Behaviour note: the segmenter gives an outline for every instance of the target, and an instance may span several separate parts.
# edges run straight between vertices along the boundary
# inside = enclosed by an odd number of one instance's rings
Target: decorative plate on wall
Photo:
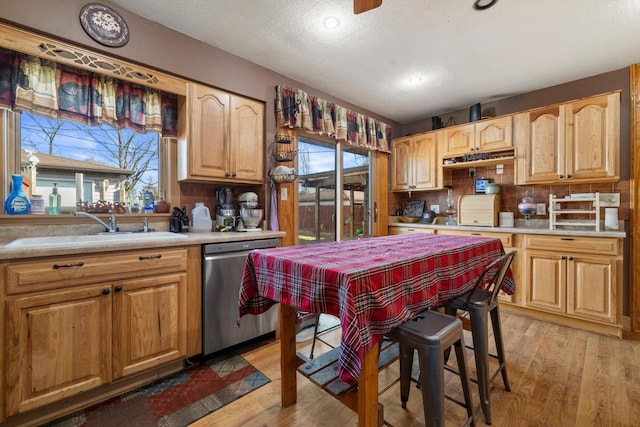
[[[83,7],[80,14],[80,21],[83,28],[90,37],[99,43],[111,47],[120,47],[125,45],[129,40],[129,31],[126,23],[122,17],[114,10],[108,6],[96,3],[90,3]]]

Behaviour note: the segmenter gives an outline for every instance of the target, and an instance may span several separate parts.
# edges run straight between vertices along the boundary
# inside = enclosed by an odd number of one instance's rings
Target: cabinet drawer
[[[511,233],[486,232],[482,231],[468,231],[456,230],[438,229],[437,233],[440,234],[456,235],[471,236],[477,236],[493,238],[497,238],[501,240],[503,247],[513,247],[514,243],[513,234]]]
[[[119,254],[70,255],[13,262],[6,266],[5,275],[8,294],[37,291],[114,280],[118,280],[177,271],[185,271],[187,264],[187,249],[172,249],[154,250],[150,249]]]
[[[601,238],[597,237],[569,236],[531,235],[525,235],[525,245],[526,249],[533,249],[557,251],[564,251],[574,253],[588,253],[602,255],[620,255],[620,240],[615,238]]]
[[[435,234],[435,230],[430,228],[409,227],[390,226],[388,229],[388,234],[391,235],[414,233]]]

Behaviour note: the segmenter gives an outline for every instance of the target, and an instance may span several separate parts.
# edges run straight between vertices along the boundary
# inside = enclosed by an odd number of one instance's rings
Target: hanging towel
[[[277,202],[277,191],[275,185],[271,185],[271,196],[270,215],[269,228],[273,231],[279,231],[278,215]]]

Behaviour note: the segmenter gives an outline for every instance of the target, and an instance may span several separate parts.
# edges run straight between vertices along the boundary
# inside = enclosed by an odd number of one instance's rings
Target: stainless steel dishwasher
[[[238,315],[238,299],[244,264],[250,251],[254,249],[274,248],[278,246],[278,239],[262,239],[248,241],[220,243],[203,245],[203,286],[202,303],[203,323],[202,327],[203,339],[203,354],[207,355],[269,333],[276,330],[278,321],[278,309],[276,304],[266,312],[258,316],[252,315],[243,316],[239,328],[236,322]]]

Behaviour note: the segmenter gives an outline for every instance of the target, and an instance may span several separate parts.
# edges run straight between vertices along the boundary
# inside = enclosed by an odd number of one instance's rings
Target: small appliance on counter
[[[238,224],[237,231],[263,231],[258,227],[263,217],[263,209],[257,208],[258,204],[258,194],[251,192],[243,193],[238,197],[238,203],[240,207],[240,216],[241,222]]]
[[[220,227],[229,228],[235,228],[236,224],[236,211],[233,205],[233,190],[229,187],[221,187],[216,190],[216,199],[217,203],[216,214],[216,224]]]

